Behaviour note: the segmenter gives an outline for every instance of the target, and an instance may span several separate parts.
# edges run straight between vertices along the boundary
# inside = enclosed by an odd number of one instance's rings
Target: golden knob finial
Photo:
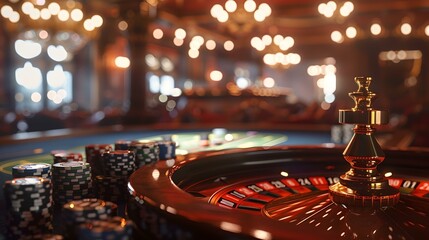
[[[398,190],[390,186],[387,179],[377,171],[377,165],[383,161],[385,157],[384,153],[373,135],[374,130],[373,125],[378,125],[387,123],[388,119],[386,111],[373,109],[372,104],[372,99],[377,95],[369,90],[371,81],[371,77],[356,77],[355,80],[358,86],[358,90],[348,95],[355,101],[355,106],[351,109],[341,109],[339,112],[339,122],[345,124],[355,124],[353,136],[343,153],[344,158],[351,166],[350,170],[340,177],[340,181],[336,184],[330,186],[330,194],[332,201],[340,205],[352,208],[356,207],[373,208],[387,207],[395,205],[399,200],[399,194]]]

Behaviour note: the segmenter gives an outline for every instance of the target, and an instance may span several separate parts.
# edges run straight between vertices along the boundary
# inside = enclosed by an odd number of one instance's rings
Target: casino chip
[[[88,163],[80,162],[66,162],[62,163],[56,163],[52,165],[53,200],[56,207],[60,207],[69,201],[83,199],[88,198],[92,196],[92,189],[91,168]]]
[[[57,153],[53,155],[53,162],[55,163],[66,162],[79,161],[83,161],[83,157],[81,153],[63,152],[59,153]]]
[[[113,202],[118,204],[125,203],[128,199],[128,187],[127,189],[128,181],[128,177],[107,176],[103,176],[99,175],[94,179],[94,183],[97,195],[97,197],[104,200]]]
[[[117,215],[117,210],[118,206],[112,202],[106,201],[100,199],[92,198],[86,198],[88,199],[77,200],[71,201],[65,204],[62,209],[61,222],[61,230],[62,234],[68,239],[77,239],[76,234],[79,226],[84,223],[97,220],[104,220]]]
[[[175,151],[176,153],[176,144],[174,141],[170,141],[164,140],[163,141],[159,141],[157,142],[159,149],[159,159],[161,160],[165,160],[175,158],[176,156]]]
[[[150,163],[157,162],[159,159],[160,150],[158,145],[157,142],[145,142],[133,141],[130,146],[129,150],[134,151],[135,155],[135,163],[137,167],[138,168]]]
[[[13,178],[37,177],[48,178],[50,178],[51,172],[51,164],[45,163],[27,163],[18,165],[12,167],[12,174]]]
[[[89,144],[91,145],[86,145],[85,148],[86,162],[90,163],[91,169],[91,173],[93,177],[103,174],[102,169],[102,161],[101,156],[106,152],[111,151],[113,150],[111,145],[109,144]]]
[[[130,146],[132,142],[133,141],[125,140],[117,140],[116,142],[115,140],[114,146],[114,150],[129,150]]]
[[[104,176],[123,177],[128,178],[136,169],[135,159],[135,155],[134,151],[126,150],[117,150],[113,151],[108,151],[102,155],[102,159]]]
[[[117,216],[115,217],[109,218],[105,220],[96,220],[90,221],[80,225],[78,229],[78,233],[77,235],[78,239],[85,240],[103,239],[116,240],[124,240],[131,239],[133,230],[133,225],[131,221]]]
[[[38,177],[26,177],[24,178],[17,178],[5,182],[3,189],[5,198],[6,216],[6,221],[7,229],[6,236],[11,239],[21,239],[27,236],[52,232],[52,200],[51,193],[52,195],[51,181],[50,179]]]

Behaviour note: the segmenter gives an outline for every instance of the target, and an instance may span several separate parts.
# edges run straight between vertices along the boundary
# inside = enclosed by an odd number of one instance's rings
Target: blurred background
[[[338,108],[351,108],[354,104],[347,94],[357,89],[353,80],[355,76],[373,76],[372,90],[378,94],[376,106],[390,111],[389,129],[405,130],[413,135],[412,146],[428,146],[429,122],[429,67],[429,0],[371,0],[349,1],[299,0],[48,0],[0,0],[0,135],[68,128],[72,129],[120,125],[197,126],[253,124],[269,128],[295,125],[334,125],[338,123]]]

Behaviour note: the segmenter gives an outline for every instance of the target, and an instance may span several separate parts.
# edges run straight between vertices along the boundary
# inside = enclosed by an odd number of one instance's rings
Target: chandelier
[[[21,40],[28,40],[40,44],[42,48],[50,46],[62,46],[67,52],[72,53],[76,51],[86,44],[87,41],[96,35],[97,30],[103,23],[102,17],[98,15],[88,16],[84,11],[82,3],[72,0],[61,1],[49,0],[10,0],[1,6],[0,12],[2,17],[5,18],[8,30],[17,34],[17,38]]]
[[[283,36],[278,34],[273,37],[269,35],[264,35],[262,38],[258,37],[253,37],[251,40],[251,46],[263,55],[263,60],[266,65],[274,67],[278,66],[279,67],[287,68],[293,65],[299,64],[301,60],[300,54],[288,52],[289,49],[293,46],[295,42],[293,38],[289,36]]]
[[[220,23],[225,23],[227,29],[232,33],[248,33],[255,27],[257,23],[263,22],[266,18],[270,16],[272,11],[270,6],[266,3],[262,3],[258,5],[254,0],[246,0],[242,5],[238,5],[236,1],[232,0],[227,0],[224,5],[216,4],[211,8],[210,12],[212,17],[216,18]]]

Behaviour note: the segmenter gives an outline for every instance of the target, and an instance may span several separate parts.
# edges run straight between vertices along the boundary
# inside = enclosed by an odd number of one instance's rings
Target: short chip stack
[[[61,218],[62,226],[62,233],[66,238],[71,239],[78,239],[76,237],[77,227],[81,224],[83,224],[89,221],[104,220],[117,215],[117,205],[111,202],[105,201],[100,199],[92,198],[87,199],[77,200],[71,201],[64,205],[62,209],[62,214]]]
[[[139,168],[145,165],[151,163],[156,162],[160,159],[159,158],[160,149],[157,143],[158,142],[139,142],[136,141],[132,142],[129,149],[135,152],[136,165],[138,169]]]
[[[116,240],[122,240],[131,239],[133,228],[132,222],[123,218],[117,216],[115,217],[109,218],[105,220],[96,220],[88,222],[79,226],[77,237],[81,240],[108,239]]]
[[[109,144],[92,144],[90,145],[86,145],[85,148],[86,161],[90,164],[91,168],[91,172],[93,177],[103,174],[102,169],[102,161],[101,156],[106,152],[111,151],[113,150],[111,145]]]
[[[51,195],[52,191],[50,179],[35,177],[26,177],[24,178],[17,178],[5,182],[4,189],[4,194],[6,202],[7,213],[6,211],[7,237],[11,239],[21,239],[26,236],[38,234],[49,233],[52,229],[52,199]]]
[[[70,201],[88,198],[91,196],[92,192],[91,168],[88,163],[80,162],[66,162],[64,163],[56,163],[52,165],[52,175],[53,193],[53,197],[54,203],[56,207],[62,207],[66,203]]]
[[[12,174],[13,178],[35,177],[50,178],[51,174],[51,164],[43,163],[26,163],[24,164],[17,165],[13,167],[12,168]]]
[[[65,152],[61,152],[63,153],[57,153],[53,155],[53,162],[55,163],[66,162],[79,161],[83,161],[83,157],[81,153]]]
[[[165,140],[161,141],[158,141],[157,143],[159,147],[159,160],[163,160],[172,159],[176,157],[176,142],[172,141]]]

